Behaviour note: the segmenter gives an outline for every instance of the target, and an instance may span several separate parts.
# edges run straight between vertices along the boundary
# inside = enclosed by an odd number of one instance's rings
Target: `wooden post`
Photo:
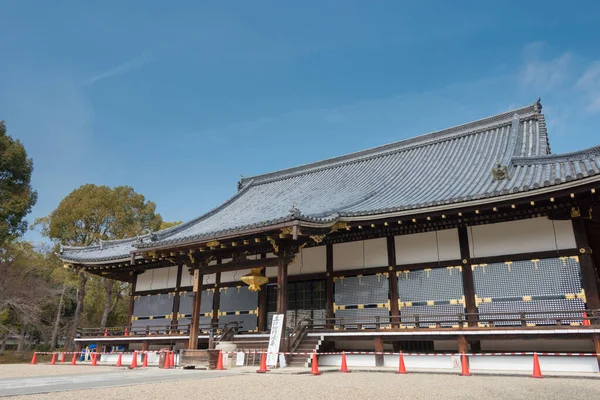
[[[583,286],[585,292],[587,309],[591,309],[595,310],[600,309],[600,297],[597,282],[597,276],[594,265],[594,261],[592,257],[592,252],[589,243],[584,220],[580,218],[572,219],[573,228],[576,244],[579,250],[579,261]]]
[[[137,275],[134,275],[134,280],[131,285],[130,299],[129,303],[128,316],[128,327],[130,328],[131,326],[133,315],[135,299],[136,283],[137,279]]]
[[[143,341],[142,344],[142,351],[148,351],[149,349],[149,342],[147,341]]]
[[[203,275],[201,274],[199,269],[194,269],[194,284],[193,286],[194,298],[192,315],[192,319],[189,331],[189,335],[188,349],[195,350],[198,346],[199,322],[201,302]]]
[[[280,351],[284,352],[288,350],[287,346],[288,344],[286,331],[287,307],[287,289],[288,267],[288,259],[282,255],[279,255],[278,263],[277,298],[277,314],[284,314],[282,326],[282,335],[280,343]]]
[[[333,244],[326,244],[326,309],[327,327],[332,330],[334,326],[333,319],[335,317],[334,312],[334,292],[333,269]]]
[[[377,336],[375,337],[374,338],[374,342],[375,352],[383,352],[384,350],[383,344],[383,340],[381,336]],[[382,354],[376,354],[375,357],[375,362],[377,367],[380,367],[384,365],[384,355]]]
[[[221,275],[220,271],[215,274],[215,285],[214,287],[215,291],[213,297],[211,322],[215,327],[218,323],[219,317],[218,313],[220,308],[220,291]]]
[[[475,292],[473,276],[470,260],[470,254],[467,228],[463,226],[458,228],[459,243],[462,262],[462,274],[463,292],[465,299],[465,308],[467,313],[472,314],[477,313],[477,308],[475,298]],[[468,327],[477,327],[477,316],[468,316]]]
[[[468,353],[468,343],[465,337],[466,336],[460,335],[458,337],[458,352],[460,353],[465,352],[463,353]]]
[[[267,330],[267,285],[264,285],[260,290],[258,294],[258,331],[262,332]],[[260,271],[262,275],[266,275],[266,268],[261,268]],[[266,259],[266,253],[261,253],[261,259]]]
[[[171,325],[173,329],[177,329],[178,322],[178,318],[180,303],[180,297],[179,293],[180,289],[180,285],[182,274],[183,265],[179,264],[177,271],[177,275],[175,287],[175,292],[172,311],[172,316],[173,314]]]
[[[399,328],[400,319],[399,304],[398,281],[395,269],[397,262],[395,248],[395,240],[394,236],[387,236],[387,248],[389,271],[388,281],[389,285],[390,310],[391,316],[392,328]]]

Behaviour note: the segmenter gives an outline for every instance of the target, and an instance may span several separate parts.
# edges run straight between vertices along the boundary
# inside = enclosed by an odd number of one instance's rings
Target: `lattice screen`
[[[254,331],[257,329],[258,317],[258,292],[253,292],[248,289],[248,286],[239,286],[235,287],[220,288],[219,323],[221,324],[234,321],[241,321],[240,331]]]
[[[212,321],[213,307],[214,289],[207,289],[202,291],[201,297],[200,316],[199,323],[201,332],[208,332],[210,328],[209,328]],[[183,325],[191,323],[191,319],[193,308],[194,292],[182,292],[180,294],[179,313],[178,324]]]
[[[558,312],[545,315],[549,319],[539,320],[528,320],[527,324],[555,324],[558,317],[575,316],[571,314],[562,313],[558,311],[579,310],[585,309],[585,298],[581,285],[580,267],[578,256],[488,264],[474,265],[473,270],[476,298],[481,319],[492,318],[485,312],[541,312],[556,311]],[[520,325],[518,321],[496,322],[496,325]],[[503,318],[518,318],[519,314],[510,314]]]
[[[140,296],[134,296],[134,302],[133,317],[159,317],[170,316],[173,311],[173,305],[174,293],[170,293],[166,294],[160,294]]]
[[[382,274],[380,274],[351,277],[342,277],[334,279],[334,309],[336,320],[336,327],[340,329],[347,328],[355,328],[359,326],[362,328],[376,328],[376,325],[372,323],[378,316],[380,322],[384,323],[389,322],[389,292],[388,273]],[[348,323],[340,322],[338,318],[348,319]]]
[[[401,326],[416,326],[416,315],[418,318],[420,327],[433,326],[433,323],[426,323],[430,321],[441,321],[440,326],[453,326],[457,324],[457,314],[464,313],[464,299],[462,281],[462,267],[455,267],[424,269],[398,272],[398,285]],[[447,318],[444,314],[448,314]]]

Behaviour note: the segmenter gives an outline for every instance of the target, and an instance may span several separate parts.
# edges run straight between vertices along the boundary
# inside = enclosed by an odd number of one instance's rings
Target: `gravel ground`
[[[385,399],[389,398],[404,399],[428,399],[443,398],[447,400],[483,399],[487,398],[516,400],[521,399],[594,399],[600,397],[600,380],[554,378],[538,379],[515,377],[480,376],[464,377],[449,375],[410,374],[402,376],[384,373],[364,373],[356,372],[350,374],[330,373],[315,377],[308,375],[261,375],[253,374],[207,379],[189,380],[112,388],[98,389],[14,397],[22,400],[49,399],[73,400],[90,399],[102,400],[119,398],[148,400],[180,398],[243,399],[271,398],[282,399]]]
[[[2,364],[0,367],[0,379],[9,378],[22,378],[38,376],[46,376],[72,374],[94,373],[103,372],[114,371],[116,367],[100,366],[92,367],[88,365],[81,365],[71,366],[70,364],[66,365],[53,365],[55,366],[40,364],[35,365],[23,364]]]

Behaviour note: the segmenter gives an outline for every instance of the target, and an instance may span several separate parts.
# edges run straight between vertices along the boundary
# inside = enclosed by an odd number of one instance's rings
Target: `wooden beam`
[[[467,313],[477,313],[477,307],[475,299],[475,289],[470,257],[470,252],[468,240],[468,233],[466,227],[459,227],[458,231],[460,252],[462,260],[462,276],[463,292],[465,299],[465,308]],[[468,321],[468,325],[471,327],[477,326],[477,316],[469,316]]]
[[[468,353],[468,341],[467,341],[465,336],[463,335],[459,335],[457,339],[458,345],[458,352],[461,353]]]
[[[179,296],[182,273],[183,265],[179,264],[177,268],[177,274],[175,288],[175,292],[172,311],[173,315],[172,322],[173,327],[177,326],[178,322],[178,318],[180,303],[180,294]]]
[[[596,310],[600,308],[600,298],[597,281],[597,276],[592,256],[592,252],[589,243],[584,220],[580,218],[577,218],[572,220],[573,229],[576,243],[579,250],[579,261],[583,286],[586,298],[587,308]]]
[[[134,308],[135,299],[135,295],[136,283],[137,279],[133,279],[133,281],[130,288],[131,289],[130,293],[130,297],[128,313],[128,326],[131,326]]]
[[[327,244],[326,247],[326,318],[334,318],[334,292],[333,269],[333,244]],[[329,320],[328,328],[333,328],[332,321],[333,320]]]
[[[389,270],[388,275],[390,306],[390,311],[392,319],[392,328],[398,328],[400,321],[399,302],[398,283],[398,279],[394,268],[396,265],[395,238],[394,236],[387,236],[387,249]]]

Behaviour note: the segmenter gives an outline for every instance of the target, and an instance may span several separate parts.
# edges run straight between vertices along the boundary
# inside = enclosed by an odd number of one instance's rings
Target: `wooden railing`
[[[398,328],[455,328],[478,327],[482,328],[493,327],[512,327],[555,326],[592,326],[600,325],[600,310],[558,310],[554,311],[534,312],[463,313],[455,314],[423,314],[392,316],[337,317],[333,318],[321,318],[310,322],[313,329],[338,329],[342,330],[355,329],[386,329],[391,327]],[[303,320],[303,324],[308,323]]]
[[[163,335],[189,335],[190,329],[190,324],[167,324],[169,325],[141,326],[126,326],[102,328],[79,328],[78,333],[79,337],[117,337],[140,336]],[[231,321],[231,322],[220,324],[199,324],[199,332],[208,332],[213,328],[215,335],[221,336],[225,333],[233,335],[238,332],[242,321]]]
[[[313,319],[304,319],[297,322],[296,326],[290,335],[289,350],[291,352],[295,352],[302,341],[308,332],[313,326]]]

